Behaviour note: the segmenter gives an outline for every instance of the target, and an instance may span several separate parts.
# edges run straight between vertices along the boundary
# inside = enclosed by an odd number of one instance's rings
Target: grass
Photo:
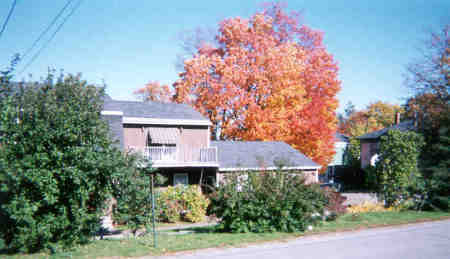
[[[181,235],[168,235],[172,232],[161,232],[157,238],[158,248],[152,248],[153,242],[151,237],[134,238],[119,240],[96,240],[87,245],[76,247],[69,251],[61,252],[51,255],[45,253],[33,254],[0,255],[1,257],[5,256],[12,259],[19,258],[94,258],[119,256],[124,257],[131,257],[149,255],[160,255],[166,253],[189,250],[216,247],[238,247],[253,243],[288,239],[311,234],[316,234],[341,231],[348,231],[373,227],[386,226],[433,220],[450,219],[450,213],[446,212],[426,212],[406,211],[404,212],[373,212],[357,214],[347,214],[340,217],[335,221],[325,222],[315,228],[312,232],[302,233],[264,233],[260,234],[254,233],[218,233],[214,232],[212,227],[199,227],[188,229],[194,233]]]
[[[358,214],[346,214],[338,218],[335,221],[325,222],[313,231],[317,233],[342,231],[355,230],[360,229],[384,226],[388,226],[411,223],[445,219],[450,219],[450,214],[449,212],[407,211],[400,212],[390,211],[384,212],[370,212]]]

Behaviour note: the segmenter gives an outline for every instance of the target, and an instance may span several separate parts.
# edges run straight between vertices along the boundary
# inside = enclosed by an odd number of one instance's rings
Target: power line
[[[25,59],[25,58],[37,44],[42,38],[50,29],[52,27],[53,27],[56,22],[66,9],[73,0],[68,0],[66,4],[64,6],[54,18],[51,22],[46,28],[33,43],[24,53],[21,57],[21,59]]]
[[[11,16],[15,8],[17,1],[18,0],[14,0],[7,17],[4,23],[0,32],[0,39],[4,31],[5,30]]]
[[[41,47],[35,54],[31,59],[18,74],[19,75],[21,75],[37,58],[40,54],[48,45],[55,36],[60,30],[67,21],[73,14],[75,11],[81,4],[83,0],[79,0],[77,4],[73,7],[70,13],[66,16],[62,22],[57,28],[51,36]]]

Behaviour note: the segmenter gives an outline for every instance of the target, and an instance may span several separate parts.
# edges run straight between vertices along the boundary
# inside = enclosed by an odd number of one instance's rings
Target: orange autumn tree
[[[339,125],[339,132],[348,136],[355,137],[387,127],[392,126],[395,122],[395,117],[397,112],[403,115],[404,110],[401,106],[380,101],[378,101],[368,105],[366,108],[359,111],[355,111],[348,115],[348,117],[343,119],[343,120]]]
[[[144,86],[144,87],[137,90],[133,92],[137,97],[143,101],[151,101],[167,103],[168,102],[172,102],[174,93],[173,92],[170,87],[166,84],[165,85],[161,85],[158,81],[151,81]]]
[[[437,136],[438,130],[441,126],[442,121],[445,121],[445,117],[448,117],[449,105],[448,101],[440,99],[436,93],[426,93],[418,94],[408,99],[405,104],[406,116],[411,119],[416,119],[418,123],[420,128],[424,128],[426,122],[427,126],[434,130],[434,132]]]
[[[220,22],[215,44],[203,44],[192,58],[184,61],[184,71],[180,74],[180,78],[174,85],[176,102],[189,104],[209,118],[213,124],[212,134],[216,139],[257,140],[265,141],[274,140],[284,141],[325,167],[331,160],[334,153],[333,138],[336,127],[335,111],[338,105],[336,94],[340,88],[340,83],[337,78],[338,67],[332,56],[327,52],[322,40],[322,33],[298,23],[298,14],[294,13],[287,14],[279,4],[273,4],[247,19],[239,18],[226,19]]]

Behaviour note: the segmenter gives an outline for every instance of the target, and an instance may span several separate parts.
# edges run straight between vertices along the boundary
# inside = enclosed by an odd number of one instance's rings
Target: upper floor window
[[[147,145],[150,146],[175,146],[179,141],[180,134],[180,130],[177,128],[152,127],[151,127],[150,126],[147,130],[148,134],[147,133],[148,138]]]
[[[369,146],[369,151],[371,156],[375,154],[379,153],[379,143],[377,142],[375,143],[370,143]]]

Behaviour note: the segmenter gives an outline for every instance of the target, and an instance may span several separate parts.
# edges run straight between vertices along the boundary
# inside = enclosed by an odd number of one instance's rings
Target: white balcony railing
[[[144,150],[145,158],[146,156],[149,160],[154,162],[159,161],[164,161],[173,162],[177,161],[177,148],[175,147],[145,147]]]
[[[142,152],[145,157],[149,159],[155,166],[161,165],[165,165],[169,164],[179,166],[187,165],[191,165],[214,164],[218,164],[218,158],[217,147],[198,148],[190,147],[164,147],[166,146],[158,147],[135,147],[129,146],[128,149],[134,151]]]

